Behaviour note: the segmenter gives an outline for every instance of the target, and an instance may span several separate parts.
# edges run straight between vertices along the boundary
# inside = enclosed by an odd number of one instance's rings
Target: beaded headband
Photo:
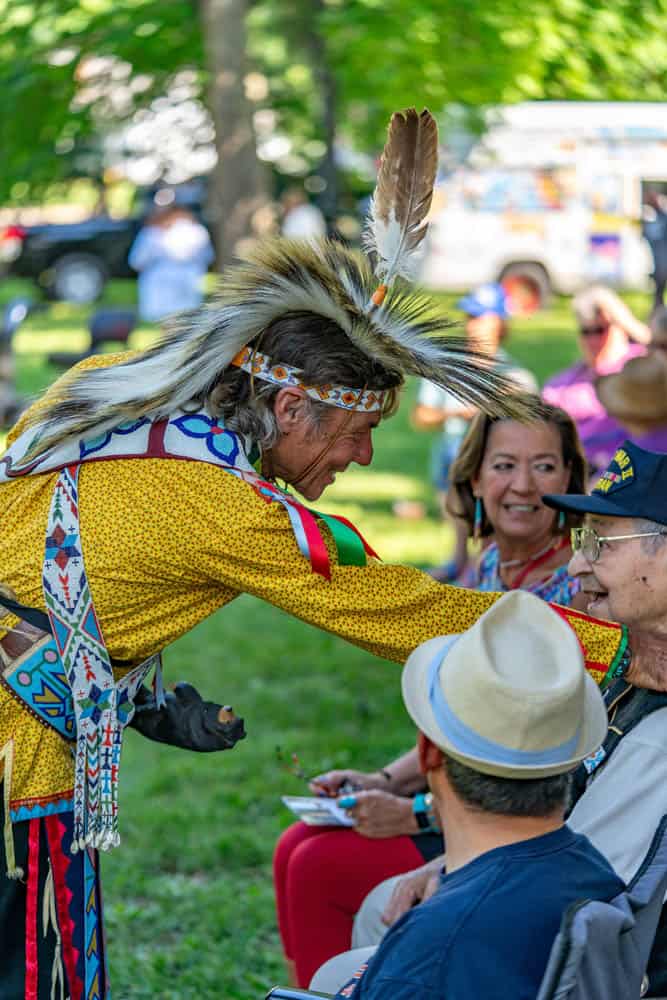
[[[290,386],[301,388],[313,399],[347,410],[376,411],[381,410],[384,402],[384,392],[367,389],[357,389],[329,384],[317,386],[309,385],[301,380],[302,370],[286,364],[274,364],[268,356],[254,350],[251,346],[246,346],[232,359],[231,364],[247,372],[253,376],[283,387]]]

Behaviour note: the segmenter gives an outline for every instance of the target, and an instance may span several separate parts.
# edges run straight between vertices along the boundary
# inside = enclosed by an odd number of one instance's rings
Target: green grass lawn
[[[273,907],[271,856],[276,836],[291,821],[279,795],[304,793],[305,785],[282,766],[275,749],[287,757],[294,752],[309,775],[333,766],[378,767],[410,744],[415,733],[400,705],[399,666],[380,660],[244,595],[169,648],[165,656],[166,682],[189,679],[209,698],[230,703],[246,720],[249,737],[232,752],[215,755],[189,754],[148,742],[130,730],[125,742],[121,791],[121,848],[103,857],[109,959],[115,1000],[251,1000],[262,997],[270,985],[285,980]],[[411,431],[407,417],[415,386],[409,386],[401,413],[376,432],[376,457],[371,469],[349,471],[325,496],[320,509],[350,516],[383,558],[425,565],[445,558],[451,538],[437,520],[427,473],[432,436]],[[31,318],[17,337],[19,386],[24,393],[38,393],[57,373],[44,358],[49,351],[83,348],[86,311],[61,304]],[[508,347],[512,355],[536,372],[541,381],[577,356],[568,301],[557,300],[548,312],[516,322]],[[406,497],[425,500],[430,516],[419,522],[396,521],[391,512],[392,501]],[[123,305],[134,298],[132,283],[113,283],[108,301]],[[628,300],[642,317],[648,312],[648,299],[635,295]],[[0,305],[19,291],[17,283],[0,285]],[[145,344],[155,333],[145,326],[132,335],[137,345]]]

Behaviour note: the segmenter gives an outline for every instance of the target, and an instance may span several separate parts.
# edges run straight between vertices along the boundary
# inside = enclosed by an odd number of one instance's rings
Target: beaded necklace
[[[504,569],[519,566],[533,561],[548,553],[554,548],[555,544],[552,540],[549,544],[537,552],[524,559],[501,560],[499,563],[499,568]]]
[[[523,565],[523,568],[514,581],[508,586],[510,590],[519,589],[531,571],[535,569],[544,563],[554,554],[569,545],[569,538],[563,537],[552,543],[548,546],[532,556],[527,560],[520,560],[514,561],[513,565]],[[499,570],[513,564],[512,561],[499,563]]]

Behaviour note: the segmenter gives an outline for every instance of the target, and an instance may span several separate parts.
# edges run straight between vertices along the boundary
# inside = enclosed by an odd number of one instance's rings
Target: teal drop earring
[[[483,524],[483,505],[481,497],[475,497],[473,528],[473,539],[476,541],[481,541]]]

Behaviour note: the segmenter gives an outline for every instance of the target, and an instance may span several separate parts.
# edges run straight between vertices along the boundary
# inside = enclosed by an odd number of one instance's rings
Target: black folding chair
[[[55,352],[49,355],[48,360],[53,364],[62,367],[70,367],[87,357],[100,352],[107,344],[118,344],[127,346],[129,336],[134,328],[136,321],[135,313],[131,310],[115,308],[104,308],[95,312],[89,320],[90,341],[87,350],[82,353],[62,352]]]
[[[537,1000],[609,1000],[613,997],[636,1000],[651,991],[646,972],[667,888],[667,815],[660,823],[642,865],[625,892],[609,902],[590,901],[574,904],[565,912],[559,933],[552,948],[549,961]]]

